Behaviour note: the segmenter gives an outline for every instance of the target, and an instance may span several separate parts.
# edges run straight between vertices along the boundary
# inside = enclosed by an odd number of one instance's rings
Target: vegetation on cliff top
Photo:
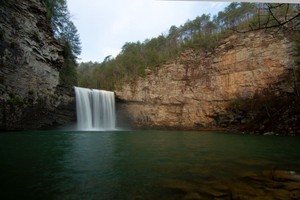
[[[79,35],[76,27],[71,20],[71,16],[68,9],[66,0],[44,0],[47,8],[47,18],[49,19],[53,32],[54,36],[58,41],[64,45],[64,57],[65,61],[60,72],[60,76],[61,84],[67,86],[72,86],[76,85],[77,81],[77,73],[76,69],[77,65],[76,60],[81,52],[81,44]]]
[[[77,28],[76,27],[73,22],[72,22],[70,13],[67,7],[67,3],[66,0],[44,0],[45,3],[47,8],[47,17],[50,21],[52,28],[53,29],[55,38],[64,43],[66,47],[67,47],[71,54],[67,56],[72,56],[76,58],[80,55],[81,51],[81,44],[80,39]]]
[[[245,3],[237,3],[232,3],[217,15],[212,17],[209,15],[204,14],[193,20],[189,20],[183,25],[179,27],[173,26],[170,27],[168,34],[159,36],[151,39],[147,39],[143,42],[129,42],[124,45],[120,54],[115,59],[108,56],[100,63],[95,62],[81,63],[78,70],[79,81],[79,85],[84,87],[97,88],[109,90],[114,90],[120,86],[125,81],[129,81],[145,74],[145,69],[151,69],[160,65],[176,57],[181,52],[187,49],[202,49],[205,51],[213,51],[220,43],[224,38],[234,31],[239,32],[244,32],[266,28],[273,28],[287,26],[295,17],[299,15],[299,5],[283,4],[267,4]]]

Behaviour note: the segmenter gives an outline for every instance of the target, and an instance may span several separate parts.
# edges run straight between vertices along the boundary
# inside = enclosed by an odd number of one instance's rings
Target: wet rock
[[[275,170],[268,170],[270,171],[252,172],[246,172],[233,179],[215,180],[204,182],[197,182],[178,180],[170,180],[163,183],[160,185],[166,190],[171,191],[172,196],[168,199],[197,199],[242,200],[273,200],[300,199],[300,185],[299,174],[293,171]]]
[[[289,182],[284,184],[284,188],[287,190],[292,191],[298,190],[300,193],[300,182]]]
[[[264,170],[263,175],[272,180],[280,182],[296,181],[300,181],[300,177],[293,171],[273,170],[275,171],[265,171]]]
[[[300,182],[296,173],[292,171],[274,170],[264,171],[259,173],[255,172],[248,172],[241,175],[239,180],[232,184],[230,190],[232,199],[277,199],[281,200],[288,199],[297,199],[300,191]]]

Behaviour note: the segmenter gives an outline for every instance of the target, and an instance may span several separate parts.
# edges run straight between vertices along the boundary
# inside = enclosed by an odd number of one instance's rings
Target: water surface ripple
[[[259,173],[271,170],[277,170],[300,173],[300,138],[294,137],[237,135],[233,134],[209,132],[156,131],[122,131],[100,132],[47,131],[39,132],[12,132],[0,134],[0,177],[1,181],[0,190],[1,199],[101,199],[179,199],[191,197],[200,198],[201,190],[210,190],[214,185],[223,183],[226,187],[237,180],[242,174],[251,173]],[[219,193],[214,193],[215,198],[221,195],[219,188]]]

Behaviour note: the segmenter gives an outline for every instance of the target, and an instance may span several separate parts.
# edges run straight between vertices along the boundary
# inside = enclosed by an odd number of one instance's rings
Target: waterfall
[[[109,91],[100,90],[83,88],[79,87],[75,87],[77,118],[78,130],[113,130],[116,128],[115,103],[114,93]]]

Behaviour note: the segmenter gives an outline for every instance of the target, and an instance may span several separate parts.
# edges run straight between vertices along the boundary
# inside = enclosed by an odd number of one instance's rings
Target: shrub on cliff
[[[77,84],[77,80],[76,65],[77,67],[76,58],[80,55],[81,51],[81,44],[78,32],[76,27],[71,20],[70,14],[68,10],[66,0],[44,0],[47,7],[47,17],[51,24],[54,33],[54,37],[64,45],[64,56],[63,54],[65,60],[63,65],[60,71],[60,80],[61,84],[69,87],[73,86]]]
[[[77,78],[76,63],[71,59],[65,59],[64,65],[60,71],[60,83],[65,86],[72,87],[77,84]]]
[[[82,63],[78,74],[79,78],[79,85],[85,87],[92,87],[113,90],[122,84],[123,81],[130,81],[145,74],[146,69],[153,69],[169,60],[174,59],[178,54],[186,49],[204,49],[205,51],[212,50],[219,45],[219,42],[228,35],[228,29],[230,29],[249,18],[254,11],[255,4],[247,3],[232,3],[224,12],[220,12],[217,16],[212,17],[204,14],[193,20],[189,20],[183,25],[179,27],[173,26],[170,27],[168,34],[159,36],[151,39],[147,39],[143,42],[127,43],[123,45],[121,53],[116,58],[105,60],[101,63]],[[94,67],[88,67],[92,64]],[[86,67],[86,71],[82,69]]]
[[[54,36],[63,43],[67,43],[71,46],[70,47],[72,54],[75,58],[80,55],[81,51],[81,44],[77,28],[76,27],[72,21],[67,6],[66,0],[44,0],[45,3],[47,8],[47,16],[50,21],[52,28],[54,32]]]

